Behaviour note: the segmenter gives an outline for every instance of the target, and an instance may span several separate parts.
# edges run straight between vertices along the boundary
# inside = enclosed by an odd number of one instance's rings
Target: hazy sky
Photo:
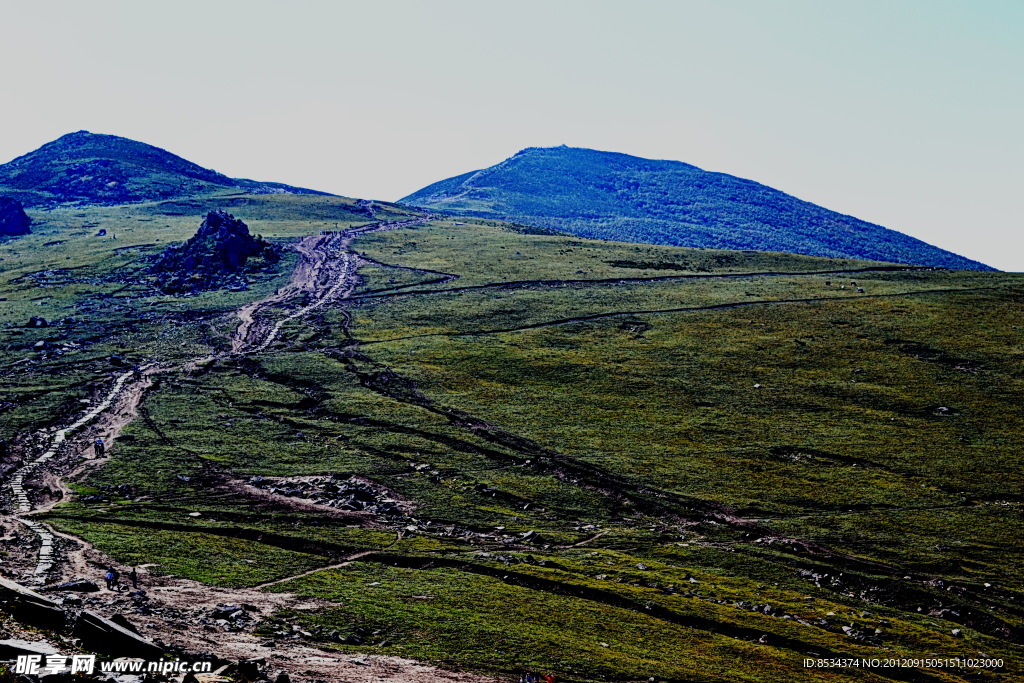
[[[244,2],[41,2],[0,0],[4,37],[0,42],[4,97],[0,107],[0,163],[75,129],[114,134],[148,142],[231,176],[285,182],[350,196],[394,200],[439,179],[499,162],[524,147],[564,144],[681,161],[763,182],[801,198],[895,229],[1003,269],[1024,271],[1020,240],[1024,137],[1024,3],[1019,0],[423,0]]]

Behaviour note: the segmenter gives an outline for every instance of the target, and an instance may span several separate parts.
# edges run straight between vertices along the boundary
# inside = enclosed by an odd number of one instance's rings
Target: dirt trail
[[[281,584],[305,577],[323,571],[336,569],[347,566],[358,559],[384,551],[392,547],[394,543],[380,550],[375,549],[361,551],[348,556],[344,561],[330,565],[314,569],[292,576],[288,576],[254,586],[254,589],[263,589],[272,586]]]
[[[15,472],[11,482],[16,519],[37,534],[41,541],[32,577],[36,583],[58,582],[78,577],[96,578],[112,560],[79,538],[56,531],[32,517],[50,510],[71,492],[67,483],[106,462],[107,454],[89,458],[96,438],[103,438],[107,453],[125,426],[137,417],[141,400],[156,374],[188,369],[217,359],[262,352],[274,342],[285,324],[354,292],[360,257],[346,249],[354,237],[365,232],[400,228],[419,222],[377,223],[340,232],[306,237],[295,246],[300,257],[289,283],[267,298],[244,306],[235,313],[239,320],[229,352],[209,355],[176,367],[149,366],[121,374],[95,405],[70,426],[47,433],[42,453]],[[448,671],[394,656],[341,654],[296,641],[267,640],[247,630],[224,631],[212,626],[197,627],[194,623],[222,604],[247,603],[257,616],[266,617],[281,609],[306,610],[327,606],[323,601],[300,598],[290,593],[261,590],[300,577],[287,577],[249,588],[237,589],[215,587],[176,577],[152,575],[143,566],[139,575],[151,603],[161,614],[137,615],[126,593],[100,592],[86,598],[87,607],[108,616],[128,611],[143,634],[193,652],[206,650],[226,659],[266,658],[272,670],[288,670],[293,680],[368,681],[384,683],[425,683],[429,681],[450,681],[454,683],[487,683],[495,678]],[[273,322],[267,315],[272,308],[294,306],[291,312]],[[356,553],[330,568],[339,568],[367,553]],[[34,502],[26,485],[39,489],[43,498]],[[295,307],[292,301],[306,296],[307,305]]]
[[[259,345],[270,336],[266,329],[268,322],[262,321],[262,325],[257,324],[257,316],[261,312],[288,302],[303,293],[314,293],[325,263],[335,249],[342,250],[352,238],[345,238],[340,234],[307,236],[294,246],[300,256],[289,282],[270,296],[242,307],[235,313],[240,322],[232,338],[231,354],[240,354]],[[349,255],[343,253],[343,258]]]

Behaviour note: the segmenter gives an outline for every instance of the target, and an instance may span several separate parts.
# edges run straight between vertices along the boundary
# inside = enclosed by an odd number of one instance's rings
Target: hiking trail
[[[138,416],[142,398],[156,375],[190,369],[218,360],[263,352],[277,340],[284,326],[340,299],[349,298],[358,283],[357,271],[363,259],[347,249],[353,238],[367,232],[400,228],[422,223],[426,218],[408,221],[374,223],[341,231],[304,237],[294,246],[300,257],[288,283],[272,295],[235,310],[238,323],[228,351],[206,355],[178,365],[162,366],[156,361],[118,375],[100,397],[69,426],[24,436],[32,452],[42,452],[13,472],[9,485],[12,495],[13,519],[33,532],[41,541],[30,579],[36,586],[81,576],[98,576],[98,570],[111,560],[83,539],[56,531],[32,516],[50,510],[72,491],[66,482],[105,463],[122,429]],[[442,670],[416,661],[385,655],[346,656],[299,642],[268,647],[257,634],[245,631],[205,634],[199,628],[183,628],[179,621],[152,615],[132,615],[142,633],[158,634],[164,641],[194,651],[216,648],[218,656],[230,659],[266,658],[272,666],[293,671],[293,680],[351,678],[371,676],[374,681],[401,683],[448,681],[455,683],[487,683],[494,678]],[[151,575],[143,565],[139,574],[152,601],[180,615],[188,611],[194,617],[223,603],[245,602],[267,617],[280,609],[307,610],[322,607],[321,602],[287,593],[268,592],[261,589],[297,578],[292,576],[249,588],[223,588],[177,577]],[[100,593],[95,596],[114,596],[101,610],[109,615],[131,607],[126,593]],[[48,501],[33,501],[33,490],[47,487],[57,493]],[[86,457],[96,438],[103,438],[105,449],[92,458]],[[341,566],[365,554],[357,552],[335,566]],[[274,309],[292,310],[274,319]],[[305,297],[304,305],[295,305],[295,300]]]

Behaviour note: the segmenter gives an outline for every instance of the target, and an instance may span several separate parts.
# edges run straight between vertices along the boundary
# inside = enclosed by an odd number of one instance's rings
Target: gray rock
[[[42,589],[44,591],[65,591],[88,592],[96,592],[100,590],[98,585],[94,582],[84,579],[74,579],[74,580],[56,585],[48,586]]]
[[[73,635],[81,640],[84,647],[100,653],[121,656],[137,657],[149,660],[156,660],[162,657],[163,649],[139,635],[116,623],[89,611],[83,611],[73,627]]]
[[[5,640],[0,640],[0,660],[12,660],[21,655],[40,655],[44,656],[49,655],[58,654],[58,650],[48,643],[41,641],[27,641],[16,639],[9,639]]]
[[[7,579],[0,578],[0,610],[12,613],[17,620],[30,625],[55,630],[63,629],[65,622],[65,615],[63,609],[55,602],[27,588]]]
[[[110,621],[134,633],[139,634],[140,632],[136,626],[131,623],[125,615],[121,614],[116,614],[110,618]]]

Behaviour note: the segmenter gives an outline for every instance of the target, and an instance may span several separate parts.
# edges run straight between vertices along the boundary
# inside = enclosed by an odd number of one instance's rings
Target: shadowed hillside
[[[991,270],[986,266],[892,230],[832,211],[752,181],[674,161],[649,160],[629,155],[562,146],[555,148],[529,148],[492,167],[440,181],[399,200],[412,205],[456,214],[511,219],[592,238],[694,247],[778,251],[832,257],[845,257],[961,269]]]
[[[252,193],[277,193],[324,194],[315,191],[278,184],[231,178],[193,163],[157,147],[121,137],[78,131],[63,136],[29,153],[0,166],[0,191],[29,205],[47,205],[70,202],[107,205],[181,197],[230,188],[237,188]]]

